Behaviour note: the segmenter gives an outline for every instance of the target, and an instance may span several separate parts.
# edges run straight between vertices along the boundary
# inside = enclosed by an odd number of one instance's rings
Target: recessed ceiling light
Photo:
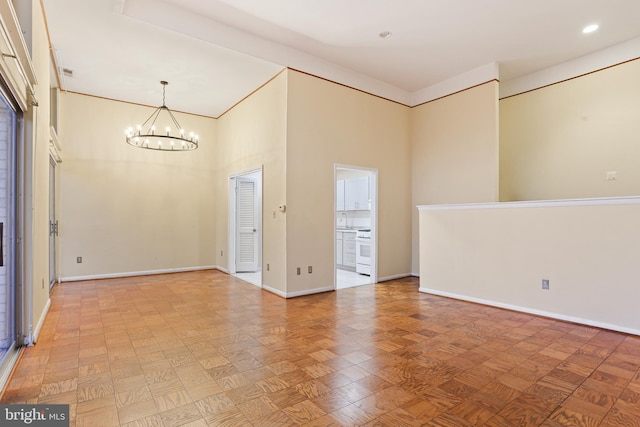
[[[392,34],[391,32],[387,31],[383,31],[379,33],[379,37],[384,39],[389,38]]]
[[[585,34],[591,33],[596,31],[597,29],[598,31],[599,25],[597,24],[592,24],[583,28],[582,32]]]

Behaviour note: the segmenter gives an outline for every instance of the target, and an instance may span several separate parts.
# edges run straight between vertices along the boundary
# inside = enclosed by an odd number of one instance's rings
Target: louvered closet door
[[[252,272],[257,271],[258,249],[258,243],[257,202],[257,197],[256,180],[248,177],[238,177],[236,181],[236,216],[237,231],[236,246],[236,272]]]

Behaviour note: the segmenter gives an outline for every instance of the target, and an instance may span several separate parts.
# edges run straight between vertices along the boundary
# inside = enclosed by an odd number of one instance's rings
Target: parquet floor
[[[266,426],[503,426],[640,426],[640,337],[634,336],[418,293],[418,280],[412,278],[286,300],[214,270],[123,279],[65,283],[55,287],[50,310],[37,345],[26,350],[2,398],[3,403],[70,403],[72,426],[202,426],[209,425]]]

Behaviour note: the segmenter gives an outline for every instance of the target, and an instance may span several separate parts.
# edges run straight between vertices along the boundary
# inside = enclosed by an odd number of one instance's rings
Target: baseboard
[[[42,312],[34,330],[33,329],[33,334],[31,340],[32,344],[35,344],[37,342],[39,334],[43,325],[49,310],[51,306],[51,300],[49,297]]]
[[[409,273],[402,273],[404,274],[399,274],[382,277],[380,277],[378,278],[378,282],[383,282],[398,279],[409,277],[412,275]]]
[[[272,288],[264,284],[261,288],[284,298],[291,298],[325,292],[334,291],[333,287],[318,288],[287,293],[277,289]]]
[[[286,298],[292,298],[307,295],[332,291],[334,291],[334,287],[326,287],[322,288],[316,288],[308,290],[297,291],[288,293],[286,294]]]
[[[519,306],[478,298],[420,287],[419,292],[441,296],[481,304],[539,316],[590,326],[621,332],[634,335],[640,335],[640,329],[634,329],[602,322],[550,312]]]
[[[411,275],[413,277],[420,277],[420,274],[417,272],[412,272]]]
[[[282,291],[268,286],[263,284],[262,289],[277,295],[284,298],[287,298],[287,294],[286,293]]]
[[[226,272],[220,266],[198,266],[196,267],[187,267],[168,269],[163,269],[142,271],[126,272],[91,275],[81,276],[61,277],[61,282],[67,282],[80,281],[104,279],[129,277],[151,275],[185,272],[216,269]]]
[[[230,274],[228,269],[217,265],[212,267],[212,268],[216,269],[224,273],[229,274]]]

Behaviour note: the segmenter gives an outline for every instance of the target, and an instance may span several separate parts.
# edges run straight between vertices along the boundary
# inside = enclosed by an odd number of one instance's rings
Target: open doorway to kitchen
[[[335,288],[339,289],[375,283],[377,282],[377,170],[345,165],[334,165],[334,201],[335,269]]]
[[[229,273],[251,284],[262,287],[262,168],[231,175],[229,182],[229,232],[228,237]]]

